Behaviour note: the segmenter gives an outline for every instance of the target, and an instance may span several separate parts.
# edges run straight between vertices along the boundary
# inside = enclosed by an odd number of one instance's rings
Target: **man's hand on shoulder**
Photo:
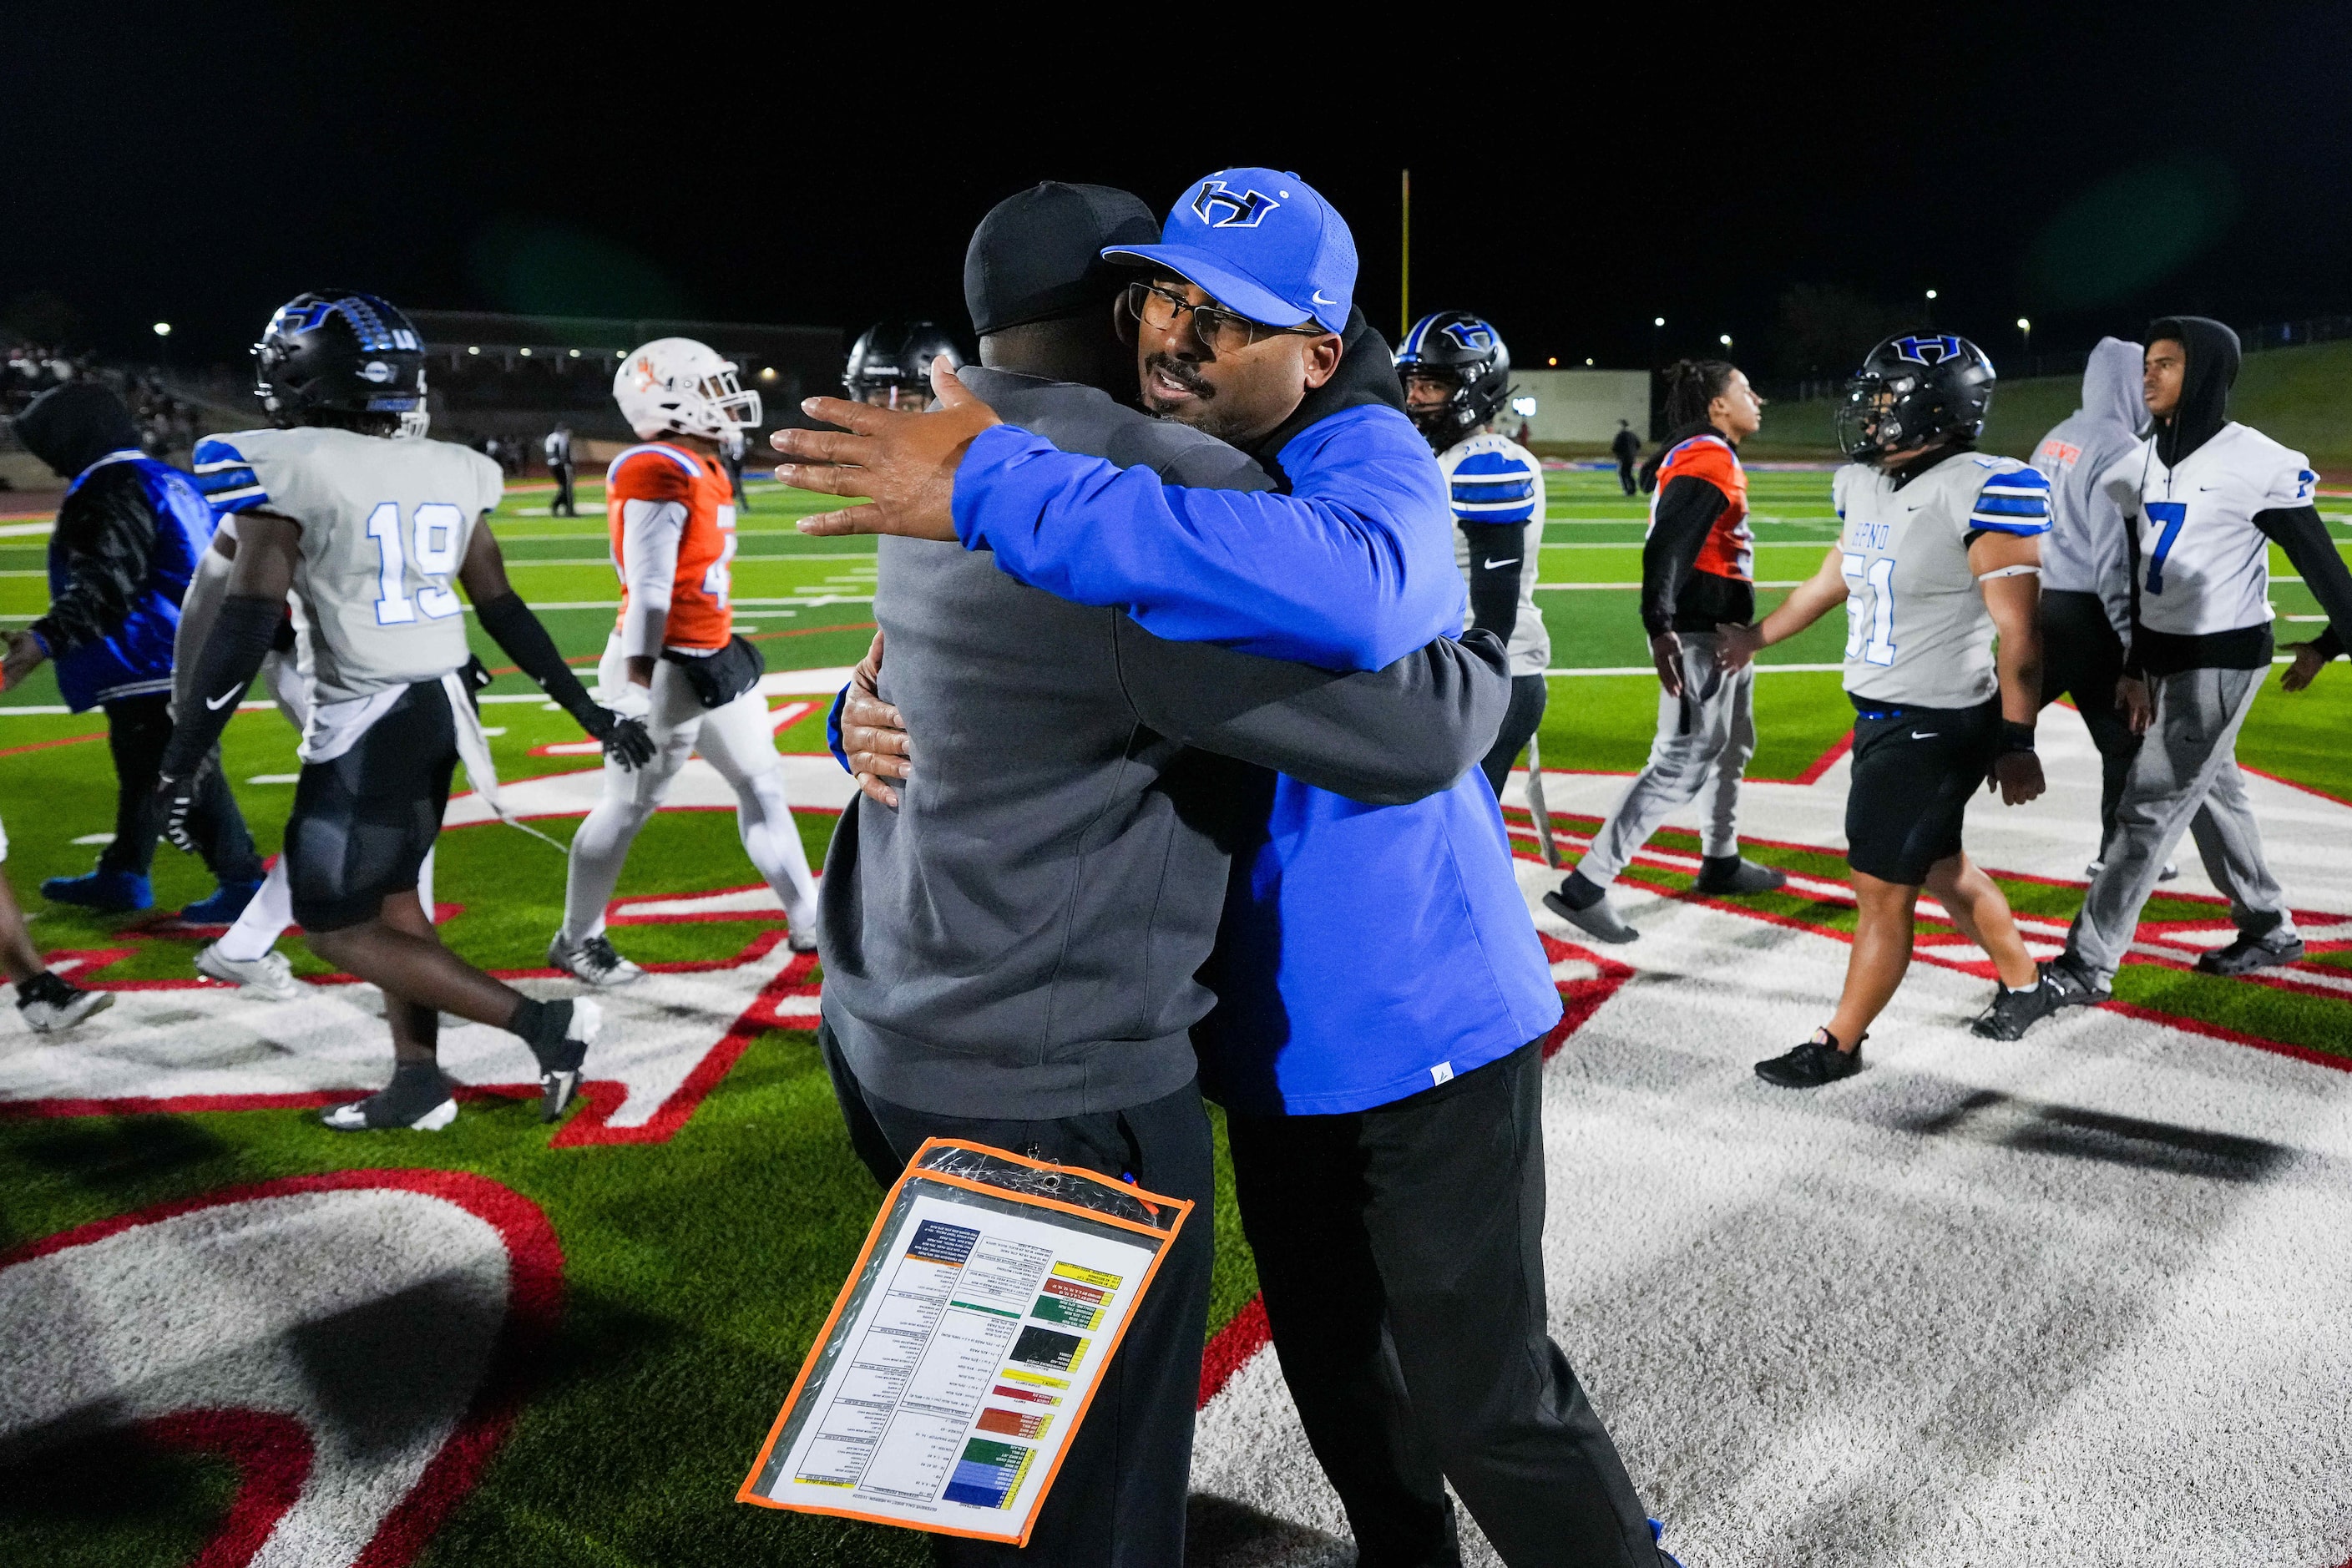
[[[822,494],[864,498],[872,503],[803,519],[798,531],[809,535],[889,534],[950,542],[957,538],[951,510],[956,472],[974,437],[1001,422],[991,408],[962,384],[942,356],[932,366],[932,385],[941,406],[930,413],[895,412],[837,398],[807,398],[802,407],[812,417],[841,427],[840,431],[782,429],[772,433],[771,445],[788,459],[774,470],[778,482]]]
[[[884,779],[906,780],[911,776],[911,737],[906,732],[898,709],[879,699],[877,688],[884,645],[883,636],[878,630],[866,656],[854,670],[841,713],[841,744],[860,790],[877,804],[894,809],[899,805],[898,795]]]

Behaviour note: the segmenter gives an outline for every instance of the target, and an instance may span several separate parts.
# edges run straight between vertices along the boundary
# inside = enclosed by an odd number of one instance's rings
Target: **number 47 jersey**
[[[1983,531],[2034,536],[2049,531],[2048,482],[2042,474],[2016,459],[1961,451],[1900,483],[1874,468],[1853,463],[1837,470],[1832,482],[1833,501],[1843,524],[1840,547],[1848,592],[1843,686],[1855,697],[1897,706],[1955,710],[1977,707],[1998,691],[1993,626],[1968,555],[1969,536]]]
[[[331,427],[253,430],[202,440],[193,455],[195,478],[219,516],[257,511],[285,517],[301,528],[295,584],[300,662],[321,703],[333,703],[439,677],[464,666],[469,654],[455,579],[478,518],[499,502],[504,483],[498,465],[486,456],[444,441],[377,437]]]

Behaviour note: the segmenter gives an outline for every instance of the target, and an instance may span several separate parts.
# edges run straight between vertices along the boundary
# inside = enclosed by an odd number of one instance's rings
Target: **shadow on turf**
[[[76,1184],[104,1193],[143,1187],[163,1177],[223,1156],[228,1147],[204,1128],[184,1118],[166,1116],[74,1119],[70,1123],[32,1131],[16,1141],[16,1152],[31,1163],[69,1177]]]
[[[1927,1115],[1895,1119],[1891,1127],[1926,1136],[1954,1135],[2025,1152],[2099,1162],[2140,1170],[2243,1184],[2264,1182],[2300,1153],[2287,1145],[2175,1124],[2024,1100],[1995,1090],[1979,1089],[1943,1110]]]
[[[1200,1492],[1188,1499],[1185,1568],[1249,1568],[1253,1564],[1279,1563],[1286,1568],[1310,1563],[1344,1564],[1353,1560],[1353,1552],[1345,1542],[1324,1532],[1263,1512],[1239,1501]]]

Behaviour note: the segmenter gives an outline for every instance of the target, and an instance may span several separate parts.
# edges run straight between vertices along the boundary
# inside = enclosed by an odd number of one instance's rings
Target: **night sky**
[[[306,287],[365,287],[405,305],[860,326],[887,313],[929,314],[963,331],[959,262],[972,223],[999,197],[1041,177],[1121,184],[1162,208],[1192,177],[1235,162],[1295,168],[1349,216],[1365,261],[1357,296],[1384,331],[1397,329],[1399,169],[1412,169],[1412,306],[1486,311],[1526,363],[1642,365],[1734,335],[1738,357],[1770,379],[1839,369],[1843,340],[1877,323],[1923,324],[1924,289],[1938,289],[1934,325],[1977,335],[1999,362],[2019,350],[2018,315],[2034,320],[2034,347],[2065,351],[2165,310],[2197,310],[2242,323],[2352,310],[2352,6],[2116,7],[1847,6],[1727,26],[1664,6],[1514,25],[1494,5],[1336,13],[1213,10],[1023,15],[1003,29],[940,30],[928,9],[857,8],[878,30],[863,39],[794,8],[665,12],[661,26],[622,27],[583,7],[538,22],[495,8],[247,9],[243,20],[12,5],[0,112],[6,223],[0,234],[0,310],[38,290],[64,298],[88,342],[120,355],[151,351],[150,321],[174,322],[173,357],[238,358],[275,304]]]

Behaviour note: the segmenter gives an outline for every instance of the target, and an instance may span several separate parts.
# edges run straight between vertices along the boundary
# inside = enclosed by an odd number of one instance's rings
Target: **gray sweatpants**
[[[1715,633],[1680,633],[1685,695],[1678,699],[1660,690],[1658,725],[1649,759],[1593,838],[1592,847],[1575,869],[1588,880],[1603,887],[1618,876],[1658,826],[1674,811],[1704,794],[1703,854],[1712,858],[1738,854],[1737,817],[1740,780],[1756,744],[1752,703],[1755,672],[1752,663],[1728,675],[1716,669],[1714,660],[1719,638]]]
[[[2228,900],[2231,919],[2241,932],[2255,938],[2294,929],[2283,890],[2269,870],[2234,752],[2235,739],[2267,673],[2264,669],[2197,669],[2153,679],[2154,719],[2124,784],[2114,831],[2103,851],[2103,862],[2069,934],[2069,952],[2103,984],[2110,981],[2130,946],[2143,908],[2184,831],[2192,833],[2206,873]]]

